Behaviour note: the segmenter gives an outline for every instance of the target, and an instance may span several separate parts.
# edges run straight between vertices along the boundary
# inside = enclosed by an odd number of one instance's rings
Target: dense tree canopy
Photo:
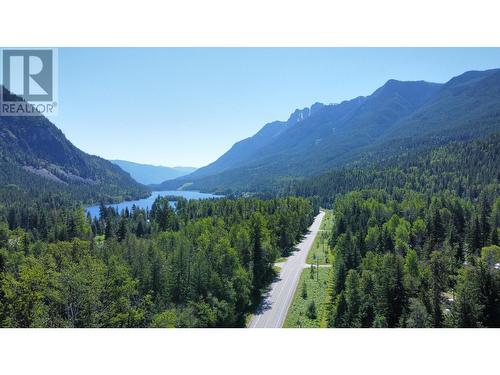
[[[82,208],[59,204],[55,196],[53,201],[37,202],[35,206],[13,207],[3,211],[0,225],[0,324],[5,327],[225,327],[243,326],[246,314],[260,298],[262,290],[274,276],[273,264],[277,257],[287,253],[308,227],[317,209],[310,201],[302,198],[287,198],[267,200],[250,199],[190,201],[178,199],[174,208],[165,197],[157,199],[150,212],[136,207],[119,213],[101,204],[100,218],[87,218]]]
[[[500,185],[489,185],[482,191],[476,203],[447,192],[430,195],[397,189],[391,194],[378,190],[366,190],[349,193],[336,199],[334,207],[335,223],[331,238],[334,257],[332,277],[332,293],[330,297],[330,326],[338,327],[500,327],[500,281],[498,235],[500,228],[496,219],[496,208],[500,203]]]
[[[198,201],[167,197],[157,199],[149,211],[135,207],[118,212],[101,204],[99,218],[86,216],[77,192],[58,191],[44,185],[41,177],[33,176],[33,193],[8,185],[0,187],[0,325],[7,327],[224,327],[243,326],[246,316],[261,299],[263,291],[274,276],[273,264],[278,257],[288,255],[307,228],[321,205],[333,208],[334,223],[330,238],[333,259],[328,302],[328,324],[333,327],[500,327],[500,135],[493,135],[482,140],[459,142],[421,152],[403,152],[397,156],[343,169],[303,182],[292,181],[256,198],[230,198]],[[316,305],[309,304],[307,313],[311,318],[317,314]],[[95,196],[107,197],[98,191]]]

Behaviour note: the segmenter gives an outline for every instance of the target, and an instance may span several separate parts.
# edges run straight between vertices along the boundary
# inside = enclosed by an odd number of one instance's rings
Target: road
[[[251,328],[281,328],[284,322],[301,274],[306,264],[307,255],[319,230],[324,214],[322,210],[315,218],[313,223],[310,227],[308,232],[300,243],[296,247],[296,251],[284,262],[280,264],[281,268],[279,275],[276,281],[272,283],[258,311],[252,318],[248,327]]]

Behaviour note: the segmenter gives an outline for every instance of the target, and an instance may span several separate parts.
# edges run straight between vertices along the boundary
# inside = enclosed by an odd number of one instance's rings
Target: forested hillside
[[[500,130],[500,70],[466,72],[443,85],[425,82],[406,82],[391,80],[368,97],[360,97],[334,105],[319,106],[314,110],[307,110],[300,120],[286,123],[273,123],[265,127],[253,137],[238,143],[230,150],[209,166],[199,169],[196,173],[162,184],[161,188],[177,188],[189,182],[190,187],[207,191],[227,191],[248,192],[271,191],[277,186],[293,180],[320,175],[330,170],[349,166],[362,165],[366,161],[379,161],[401,153],[422,151],[456,141],[477,139]],[[272,126],[273,132],[267,132]]]
[[[370,188],[381,189],[389,193],[402,189],[425,193],[431,195],[447,190],[461,197],[475,201],[486,185],[500,182],[500,134],[494,134],[481,140],[461,142],[453,142],[445,146],[430,148],[420,151],[411,151],[377,161],[366,161],[365,167],[347,167],[296,183],[294,182],[283,186],[282,194],[294,194],[306,196],[318,196],[323,206],[330,207],[333,203],[336,196],[350,191]]]
[[[15,196],[14,202],[30,200],[43,193],[52,192],[57,192],[71,198],[85,201],[114,200],[119,200],[145,196],[149,193],[149,189],[133,180],[129,174],[110,162],[97,156],[89,155],[80,150],[67,140],[63,133],[44,116],[0,116],[0,202],[6,203],[13,202],[9,197]],[[2,87],[5,97],[17,100],[22,100],[12,95]]]
[[[235,327],[244,325],[246,316],[260,299],[262,292],[274,275],[273,265],[275,258],[287,254],[309,225],[318,208],[309,200],[301,198],[286,198],[263,201],[255,199],[188,201],[178,198],[175,211],[165,198],[157,198],[150,212],[140,209],[126,210],[120,214],[102,205],[100,218],[91,221],[81,208],[70,209],[54,203],[53,209],[33,212],[39,220],[29,220],[19,225],[16,217],[0,209],[0,325],[4,327]]]
[[[500,135],[496,134],[482,140],[453,143],[424,152],[399,155],[365,168],[346,168],[299,184],[294,192],[307,196],[318,196],[323,205],[331,205],[334,209],[334,229],[330,234],[333,262],[329,285],[327,325],[334,327],[500,327]]]

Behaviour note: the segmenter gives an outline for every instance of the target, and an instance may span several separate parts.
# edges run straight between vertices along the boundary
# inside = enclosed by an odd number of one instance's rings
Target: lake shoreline
[[[202,193],[198,191],[170,190],[165,191],[152,191],[150,195],[146,198],[119,202],[120,203],[105,204],[106,207],[111,207],[118,211],[119,213],[127,208],[130,210],[134,205],[139,208],[144,209],[151,209],[154,202],[158,197],[163,197],[168,196],[184,198],[188,200],[193,199],[218,199],[223,197],[222,195],[218,195],[206,193]],[[92,205],[85,208],[86,215],[90,215],[92,219],[99,217],[99,213],[100,205]]]

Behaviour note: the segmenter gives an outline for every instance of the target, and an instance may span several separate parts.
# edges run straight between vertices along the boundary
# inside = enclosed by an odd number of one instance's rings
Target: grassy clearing
[[[331,264],[331,252],[328,243],[332,229],[333,225],[333,217],[332,210],[325,210],[325,215],[323,219],[318,233],[308,254],[307,261],[308,264]]]
[[[311,279],[311,269],[304,269],[301,276],[284,324],[284,328],[315,328],[320,327],[320,321],[325,313],[326,305],[325,305],[330,268],[317,268],[315,267],[313,271],[314,278]],[[315,317],[308,313],[309,307],[313,300],[316,312]],[[304,283],[306,292],[304,296]]]
[[[333,210],[329,209],[323,209],[321,210],[325,211],[325,215],[322,221],[320,228],[320,230],[326,230],[330,231],[332,229],[333,225]]]

